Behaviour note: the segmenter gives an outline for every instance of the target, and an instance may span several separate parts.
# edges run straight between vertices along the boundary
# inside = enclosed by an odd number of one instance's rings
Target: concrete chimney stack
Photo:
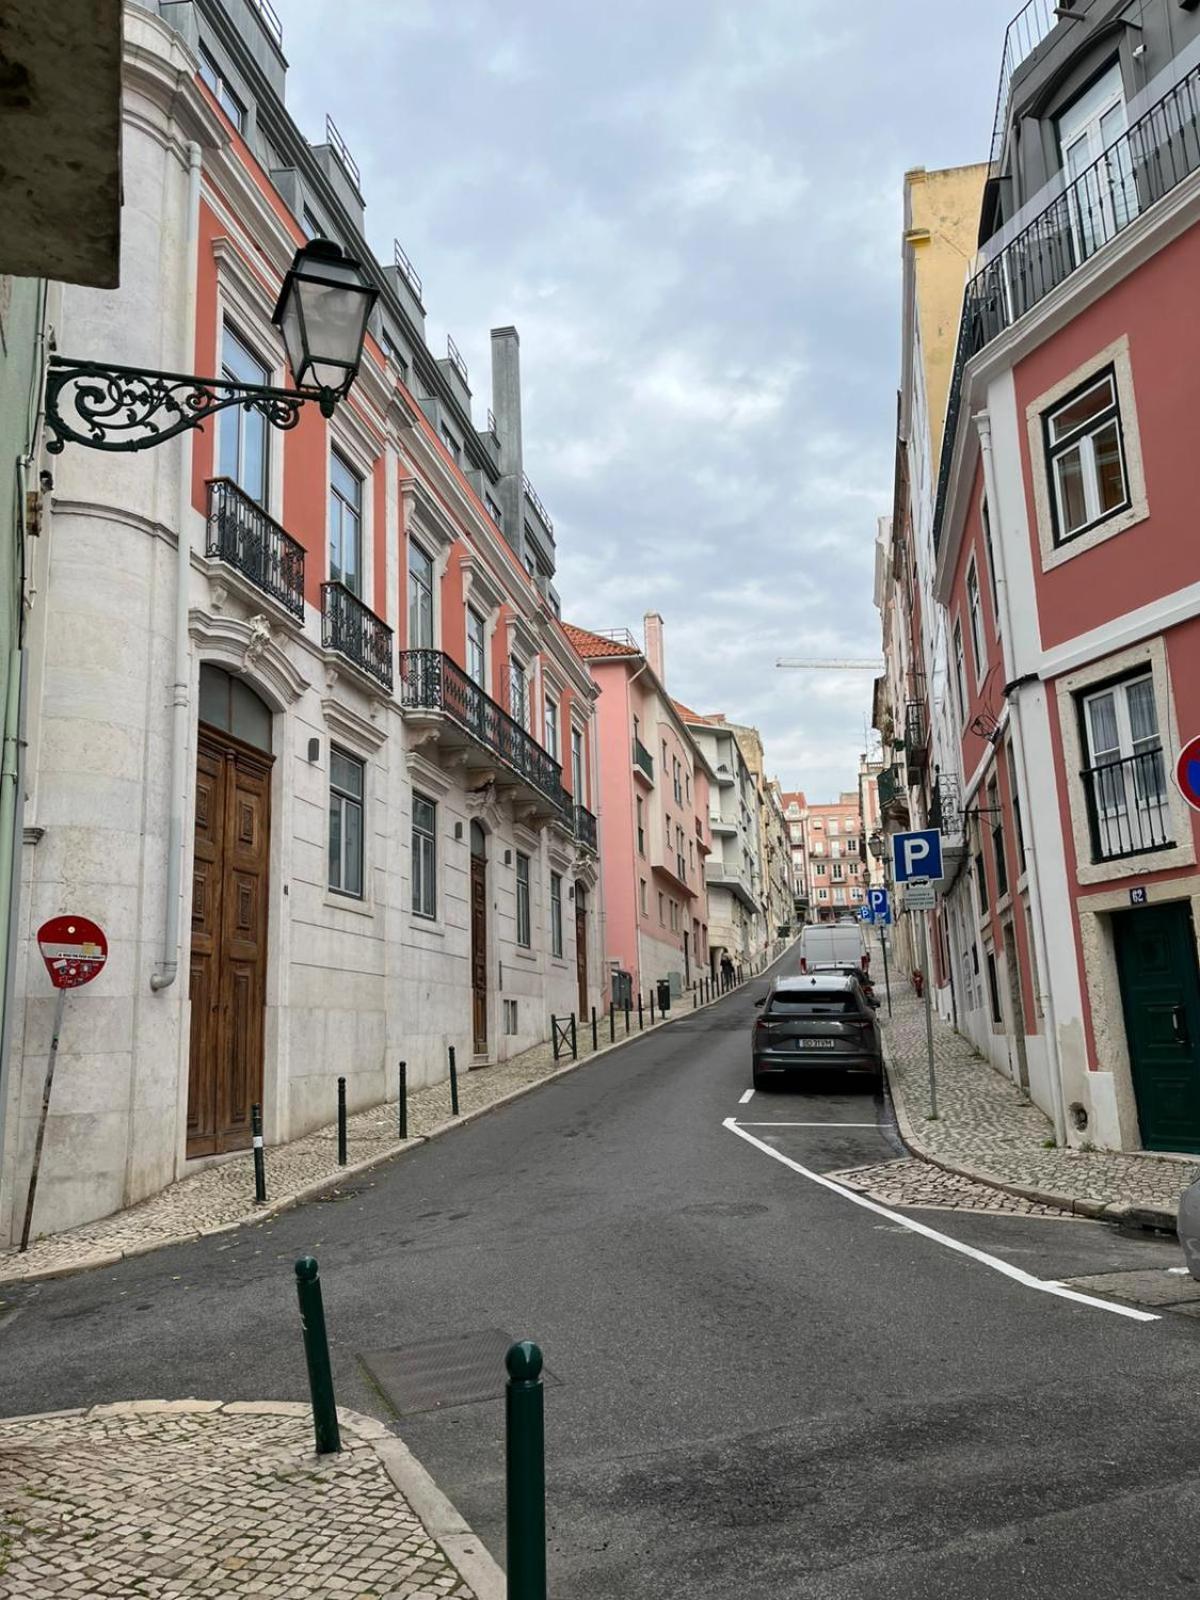
[[[503,514],[503,536],[521,559],[524,555],[524,518],[523,467],[519,335],[514,326],[491,329],[492,385],[492,410],[495,417],[500,448],[499,459],[501,478],[497,486],[497,498]]]
[[[656,612],[649,612],[644,615],[644,652],[649,665],[661,684],[665,685],[664,624],[662,616]]]

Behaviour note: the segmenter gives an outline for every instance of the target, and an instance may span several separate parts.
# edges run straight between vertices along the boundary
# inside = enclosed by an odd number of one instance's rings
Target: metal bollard
[[[402,1060],[399,1064],[398,1109],[398,1131],[400,1140],[406,1140],[408,1136],[407,1095],[407,1063]]]
[[[639,1031],[643,1029],[644,1024],[643,1019],[643,998],[639,990],[637,1003],[638,1007]]]
[[[610,1000],[609,1011],[609,1021],[610,1043],[615,1043],[615,1007],[614,1002]]]
[[[649,996],[649,1018],[650,1026],[653,1027],[655,1023],[655,996],[653,988]]]
[[[337,1091],[338,1100],[337,1123],[337,1132],[338,1164],[343,1166],[347,1164],[347,1117],[346,1094],[346,1080],[344,1076],[339,1076]]]
[[[577,1045],[577,1034],[576,1017],[573,1012],[570,1016],[570,1033],[572,1060],[578,1060]]]
[[[627,998],[624,1005],[625,1019],[625,1033],[627,1037],[631,1029],[631,1001]]]
[[[261,1105],[255,1102],[251,1108],[252,1139],[256,1204],[264,1204],[267,1199]]]
[[[317,1454],[336,1453],[341,1449],[318,1265],[313,1257],[303,1257],[295,1262],[298,1298],[310,1391]]]
[[[456,1051],[454,1046],[450,1046],[448,1049],[452,1115],[459,1116],[459,1101],[456,1065]]]
[[[559,1037],[556,1017],[553,1013],[551,1017],[552,1031],[552,1053],[553,1059],[556,1063],[559,1058]]]
[[[591,1006],[591,1020],[592,1048],[594,1053],[598,1048],[597,1015],[596,1006]]]
[[[697,985],[693,985],[693,1009],[697,1009],[699,1005],[699,989]]]
[[[545,1466],[544,1451],[544,1392],[541,1376],[544,1359],[538,1346],[529,1340],[511,1345],[506,1357],[507,1378],[505,1400],[506,1432],[506,1542],[507,1600],[546,1600]]]

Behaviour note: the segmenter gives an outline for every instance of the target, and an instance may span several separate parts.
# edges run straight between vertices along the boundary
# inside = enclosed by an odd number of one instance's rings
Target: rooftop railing
[[[349,149],[348,145],[330,115],[326,114],[326,139],[333,149],[345,171],[354,184],[356,190],[361,194],[361,172]]]

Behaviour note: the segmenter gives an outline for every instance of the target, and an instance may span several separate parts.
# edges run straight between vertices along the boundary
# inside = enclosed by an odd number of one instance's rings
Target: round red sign
[[[58,990],[82,986],[96,977],[106,963],[108,950],[106,935],[98,924],[84,917],[64,915],[48,919],[37,932],[38,945],[52,983]]]
[[[1188,741],[1183,747],[1178,758],[1176,770],[1176,778],[1179,789],[1191,807],[1200,810],[1200,734]]]

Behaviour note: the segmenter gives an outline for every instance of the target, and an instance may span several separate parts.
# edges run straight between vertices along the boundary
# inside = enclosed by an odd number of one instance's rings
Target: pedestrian
[[[727,951],[721,958],[721,969],[723,984],[723,988],[726,992],[733,986],[734,970],[734,965],[731,957]]]

